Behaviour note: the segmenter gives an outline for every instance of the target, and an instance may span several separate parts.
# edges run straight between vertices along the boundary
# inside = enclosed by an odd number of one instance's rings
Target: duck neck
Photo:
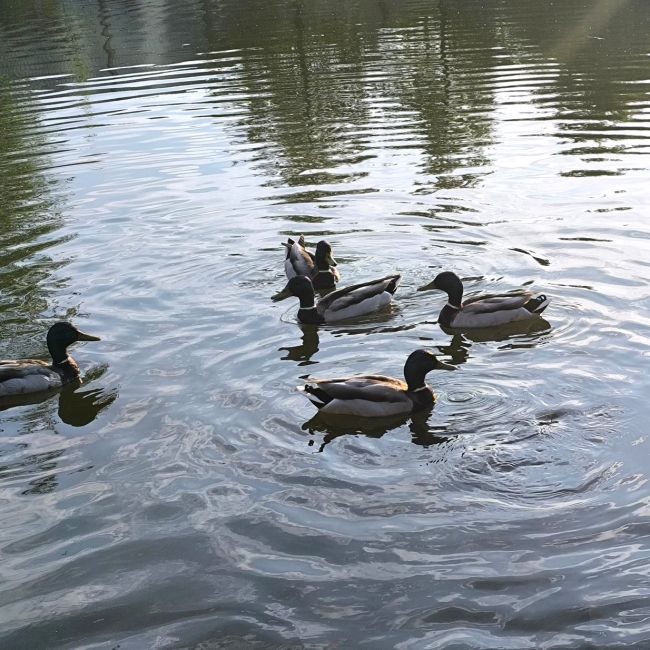
[[[306,324],[321,324],[324,322],[324,318],[319,314],[315,306],[305,308],[301,305],[298,312],[298,318],[301,323]]]
[[[48,341],[48,348],[53,359],[52,368],[60,375],[63,385],[77,380],[80,374],[78,366],[72,357],[68,356],[66,346]]]
[[[298,318],[302,323],[309,324],[319,324],[325,321],[316,309],[314,290],[310,292],[305,291],[298,296],[300,303],[298,314]]]
[[[461,309],[462,305],[463,287],[460,281],[457,284],[455,283],[447,289],[448,301],[447,305],[444,307],[448,307],[457,311]]]
[[[451,327],[454,319],[460,310],[448,303],[442,308],[438,318],[438,322],[441,326],[446,327]]]
[[[404,369],[404,375],[408,388],[408,392],[415,392],[424,391],[424,389],[428,388],[425,381],[426,373],[424,370],[416,366],[408,361]]]
[[[408,389],[407,388],[408,395],[414,405],[415,410],[421,409],[432,406],[434,401],[433,393],[425,381],[426,371],[418,367],[409,367],[408,363],[404,370],[404,374]]]
[[[315,264],[318,272],[330,272],[330,265],[326,257],[317,255],[315,258]]]
[[[304,293],[299,296],[300,306],[300,310],[315,310],[315,295],[313,291],[310,293]]]
[[[408,395],[413,403],[413,410],[415,411],[430,408],[435,404],[435,398],[433,392],[430,387],[425,384],[419,390],[409,391]]]
[[[48,340],[47,343],[48,349],[53,361],[53,364],[56,365],[66,364],[70,358],[68,357],[67,350],[67,346],[63,344],[53,341]]]

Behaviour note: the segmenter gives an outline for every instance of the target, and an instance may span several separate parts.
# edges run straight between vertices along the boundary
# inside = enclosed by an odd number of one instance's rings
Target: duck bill
[[[291,296],[291,294],[288,288],[288,286],[285,286],[281,291],[272,296],[272,301],[275,302],[281,301]]]
[[[102,339],[99,337],[95,336],[84,333],[78,330],[77,335],[77,340],[82,341],[99,341]]]
[[[417,291],[427,291],[432,290],[437,288],[435,285],[435,281],[431,281],[431,282],[423,286],[418,288]]]
[[[328,254],[326,258],[327,264],[332,267],[336,267],[337,266],[337,262],[336,261],[331,254]]]

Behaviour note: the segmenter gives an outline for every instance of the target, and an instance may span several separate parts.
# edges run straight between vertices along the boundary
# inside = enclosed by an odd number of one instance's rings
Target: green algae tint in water
[[[641,648],[650,644],[648,417],[650,326],[648,195],[650,125],[650,7],[643,0],[337,2],[168,1],[0,1],[0,357],[47,357],[44,336],[51,322],[65,317],[103,341],[71,349],[84,374],[83,387],[0,411],[0,647],[13,649],[272,648]],[[433,413],[370,423],[323,421],[293,388],[306,376],[373,372],[400,376],[408,353],[425,345],[458,370],[428,375],[439,399]],[[392,309],[354,321],[316,329],[297,325],[295,301],[270,301],[284,285],[282,240],[301,233],[311,242],[330,240],[345,285],[399,271],[404,277]],[[434,322],[446,298],[434,290],[418,291],[443,269],[463,276],[468,294],[526,287],[547,293],[552,301],[541,326],[487,334],[447,336]]]

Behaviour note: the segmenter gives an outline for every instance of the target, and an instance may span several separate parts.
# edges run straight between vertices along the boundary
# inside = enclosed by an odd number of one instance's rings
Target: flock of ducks
[[[315,253],[308,252],[302,235],[297,241],[290,239],[286,243],[285,273],[289,279],[285,288],[275,296],[275,301],[291,294],[299,299],[298,319],[302,324],[317,325],[352,318],[379,310],[390,303],[401,279],[399,273],[333,291],[316,302],[315,289],[332,289],[341,278],[329,244],[325,241],[318,242]],[[435,400],[434,393],[425,381],[426,374],[434,369],[452,367],[441,362],[428,350],[420,349],[409,354],[404,367],[404,381],[380,375],[362,375],[333,379],[314,379],[298,388],[323,414],[348,415],[370,417],[389,416],[408,413],[432,407]],[[481,329],[502,326],[513,322],[538,318],[550,303],[546,296],[525,291],[514,293],[474,297],[463,302],[463,284],[455,273],[447,271],[437,275],[432,284],[433,288],[446,292],[448,299],[437,318],[441,327],[453,330]]]
[[[316,290],[332,290],[341,277],[329,243],[319,240],[314,253],[309,252],[302,236],[296,241],[289,239],[286,243],[285,271],[288,278],[287,286],[273,298],[278,300],[291,295],[299,299],[298,319],[302,324],[317,325],[349,319],[380,310],[391,302],[402,277],[396,274],[335,290],[316,301]],[[298,388],[322,413],[371,417],[389,416],[414,412],[432,407],[435,400],[433,392],[424,380],[428,372],[437,368],[451,368],[426,349],[419,349],[409,354],[404,367],[404,381],[380,375],[362,375],[332,379],[314,379]],[[512,322],[538,318],[550,302],[546,296],[523,292],[475,297],[463,302],[463,284],[455,273],[447,271],[438,274],[429,287],[444,291],[449,298],[437,318],[441,327],[458,331],[502,326]],[[50,391],[79,379],[79,368],[66,350],[75,341],[98,341],[99,337],[85,334],[68,322],[57,322],[48,330],[47,344],[52,360],[51,364],[36,359],[0,360],[0,400],[4,397]]]

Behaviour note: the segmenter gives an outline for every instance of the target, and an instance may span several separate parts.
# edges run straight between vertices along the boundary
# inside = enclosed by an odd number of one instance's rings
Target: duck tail
[[[401,280],[401,275],[397,274],[391,278],[384,291],[391,293],[389,294],[394,294],[398,287]]]
[[[282,246],[284,246],[287,250],[287,258],[290,250],[296,242],[294,239],[288,237],[287,242],[282,242]],[[299,237],[297,242],[299,246],[304,248],[306,246],[304,236],[302,233]]]
[[[550,302],[550,300],[547,296],[543,294],[539,294],[528,301],[525,305],[526,309],[532,313],[541,314],[546,308]]]
[[[297,387],[298,392],[303,393],[319,410],[333,399],[324,391],[315,384],[304,384],[306,385]]]
[[[286,249],[286,258],[287,260],[290,256],[291,250],[294,244],[295,243],[293,239],[289,238],[288,237],[287,242],[282,242],[282,247],[283,245]]]

